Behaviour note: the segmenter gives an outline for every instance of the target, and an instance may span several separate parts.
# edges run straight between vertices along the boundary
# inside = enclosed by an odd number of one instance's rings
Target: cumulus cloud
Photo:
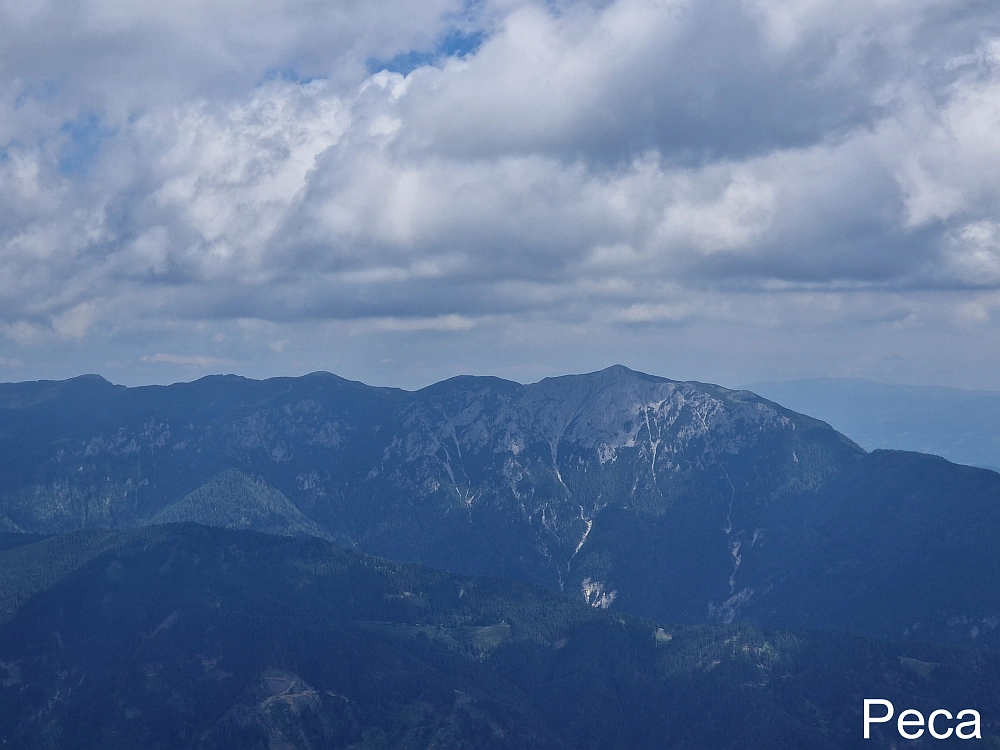
[[[179,355],[159,353],[152,355],[148,355],[140,357],[140,361],[144,363],[167,363],[177,365],[195,367],[204,369],[209,368],[213,368],[234,364],[230,361],[209,356],[197,355]]]
[[[470,341],[520,341],[526,330],[627,329],[637,336],[687,324],[793,329],[808,319],[819,331],[839,319],[843,332],[879,320],[992,322],[991,290],[1000,289],[1000,202],[995,177],[1000,161],[1000,11],[968,0],[775,0],[609,0],[567,3],[533,0],[237,4],[227,0],[165,5],[97,0],[49,0],[0,10],[0,328],[20,360],[30,361],[30,348],[90,345],[124,356],[154,336],[163,348],[203,338],[212,356],[130,355],[143,363],[208,366],[294,354],[299,334],[320,342],[334,324],[346,338],[465,336]],[[883,302],[883,313],[858,315],[860,294]]]

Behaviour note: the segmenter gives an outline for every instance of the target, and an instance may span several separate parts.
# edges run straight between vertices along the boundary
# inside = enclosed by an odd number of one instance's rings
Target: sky
[[[667,377],[737,384],[822,376],[1000,390],[1000,4],[987,0],[178,0],[36,0],[0,3],[0,381],[59,378],[92,372],[129,385],[187,380],[222,371],[262,378],[324,370],[369,383],[414,388],[458,374],[493,374],[522,382],[619,363]]]

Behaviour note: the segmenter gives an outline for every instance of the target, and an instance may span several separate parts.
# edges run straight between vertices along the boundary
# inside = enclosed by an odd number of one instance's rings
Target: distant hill
[[[819,378],[784,382],[759,382],[745,387],[796,410],[824,420],[868,450],[883,448],[916,451],[942,456],[950,461],[1000,470],[1000,392],[964,390],[934,386],[927,387],[883,384],[857,379]]]
[[[237,470],[230,469],[225,471],[180,500],[158,512],[149,522],[155,524],[173,523],[185,521],[228,528],[251,528],[265,532],[291,536],[310,536],[325,537],[326,533],[313,521],[307,517],[279,491],[272,489],[262,482],[253,480]]]
[[[797,634],[742,625],[671,627],[588,606],[542,588],[504,580],[453,575],[353,553],[319,539],[291,538],[183,524],[116,532],[84,530],[20,546],[0,554],[0,740],[3,748],[197,748],[218,750],[336,748],[437,748],[532,749],[815,750],[898,747],[899,738],[890,725],[878,726],[872,740],[861,739],[862,698],[883,696],[902,708],[977,707],[986,718],[1000,716],[1000,655],[916,644],[892,645],[836,634]],[[986,721],[982,745],[995,748],[1000,741],[995,722]]]
[[[191,521],[291,535],[318,535],[349,548],[469,575],[495,575],[543,585],[599,607],[671,623],[749,623],[844,630],[891,639],[922,639],[987,646],[1000,643],[1000,546],[991,541],[1000,523],[1000,475],[917,453],[866,451],[829,425],[746,391],[655,377],[617,366],[596,373],[550,378],[528,386],[489,377],[456,377],[415,392],[375,388],[324,373],[259,381],[227,376],[161,387],[122,388],[95,376],[57,382],[0,385],[0,530],[52,534],[93,527],[132,528],[164,521]]]

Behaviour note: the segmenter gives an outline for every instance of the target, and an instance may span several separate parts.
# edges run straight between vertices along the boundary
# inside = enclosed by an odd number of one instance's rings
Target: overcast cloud
[[[892,381],[1000,388],[1000,165],[1000,5],[972,0],[637,0],[588,1],[198,0],[163,4],[126,0],[35,0],[0,5],[0,379],[11,380],[99,372],[120,383],[161,382],[228,370],[260,377],[322,369],[380,384],[415,386],[461,372],[492,373],[523,380],[622,363],[668,376],[735,383],[820,375],[854,375]]]

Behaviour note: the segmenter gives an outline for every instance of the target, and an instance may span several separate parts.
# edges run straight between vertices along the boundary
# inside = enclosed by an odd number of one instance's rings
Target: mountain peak
[[[114,385],[100,374],[92,373],[84,374],[68,379],[67,382],[90,383],[106,385]]]
[[[617,382],[632,382],[641,381],[649,383],[675,383],[682,382],[666,378],[652,375],[632,369],[621,364],[615,364],[603,369],[586,373],[545,377],[540,383],[555,383],[580,382],[609,384]]]
[[[64,380],[42,380],[0,384],[0,408],[9,409],[18,409],[27,408],[45,402],[51,401],[69,394],[77,394],[81,388],[88,391],[95,389],[106,390],[124,390],[125,386],[116,386],[98,374],[85,374]]]

